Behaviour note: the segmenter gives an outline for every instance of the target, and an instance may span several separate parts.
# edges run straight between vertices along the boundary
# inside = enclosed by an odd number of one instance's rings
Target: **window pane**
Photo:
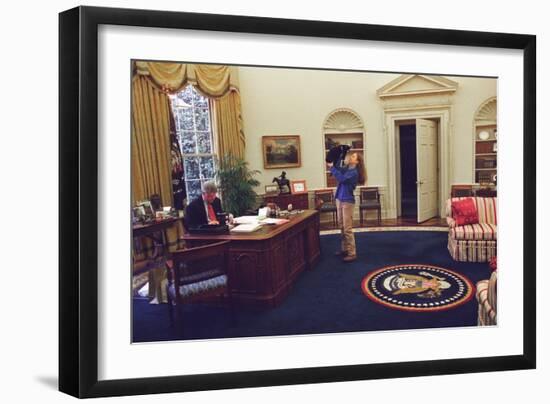
[[[198,153],[208,154],[212,153],[212,148],[210,132],[198,132],[196,133],[197,137],[198,149]]]
[[[176,123],[176,129],[183,156],[186,186],[189,201],[201,194],[201,184],[215,177],[215,159],[210,120],[210,106],[208,98],[201,95],[191,84],[171,97],[171,103]]]
[[[192,105],[193,91],[193,87],[189,85],[188,84],[183,91],[179,92],[177,96],[186,104],[190,106]]]
[[[182,152],[182,154],[195,154],[196,152],[196,141],[194,132],[190,132],[187,131],[183,132],[179,132],[183,134],[180,137],[180,141]]]
[[[208,109],[200,108],[196,108],[195,111],[196,130],[201,131],[208,131],[210,130],[209,123],[209,118]]]
[[[194,130],[193,113],[193,112],[192,108],[185,108],[180,110],[181,111],[180,116],[180,123],[179,130]]]
[[[193,90],[194,100],[194,106],[197,107],[208,107],[208,102],[207,98],[202,96],[200,93],[195,90],[194,92]]]
[[[213,157],[209,156],[207,157],[200,157],[200,166],[201,178],[213,178],[215,174],[214,160]]]
[[[199,158],[197,157],[184,157],[184,162],[185,178],[188,179],[200,179]]]
[[[201,193],[201,184],[200,180],[195,180],[191,181],[186,181],[187,195],[187,199],[189,202],[193,200],[198,197]]]

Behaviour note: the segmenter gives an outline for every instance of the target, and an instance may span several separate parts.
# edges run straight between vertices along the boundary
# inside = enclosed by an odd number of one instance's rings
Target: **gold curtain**
[[[134,202],[148,198],[153,194],[159,194],[164,206],[172,206],[171,162],[170,157],[170,138],[169,119],[170,107],[167,95],[154,87],[149,80],[139,75],[133,77],[132,88],[133,94],[132,101],[133,105],[132,124],[132,179]]]
[[[217,142],[217,150],[220,157],[229,154],[244,158],[245,138],[243,131],[240,96],[238,89],[238,72],[235,67],[222,65],[187,64],[160,62],[142,62],[136,61],[136,74],[149,78],[155,87],[164,92],[177,92],[189,83],[195,85],[198,90],[206,96],[211,99],[213,128]]]
[[[136,74],[149,77],[156,87],[163,91],[174,93],[180,91],[183,87],[189,83],[193,84],[198,88],[201,93],[210,98],[222,97],[232,89],[238,87],[238,74],[236,68],[231,66],[223,65],[188,64],[161,62],[150,62],[136,61]]]
[[[224,96],[230,89],[230,70],[228,66],[216,65],[194,65],[194,69],[190,73],[194,72],[197,86],[201,92],[211,98],[220,97]]]
[[[237,91],[232,91],[223,97],[212,100],[214,129],[217,133],[218,147],[219,156],[225,156],[230,154],[236,157],[244,158],[245,139],[242,127],[242,118],[241,111],[240,96]]]
[[[136,61],[136,73],[139,75],[149,76],[154,83],[160,88],[169,90],[170,91],[176,91],[180,89],[187,79],[187,65],[179,63],[149,62]]]

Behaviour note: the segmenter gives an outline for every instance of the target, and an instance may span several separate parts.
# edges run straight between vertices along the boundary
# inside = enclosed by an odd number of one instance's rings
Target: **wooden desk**
[[[255,232],[243,234],[233,233],[225,235],[217,235],[185,234],[184,239],[187,246],[194,247],[224,240],[230,240],[228,274],[232,296],[238,303],[262,306],[274,306],[280,303],[289,292],[299,274],[305,269],[312,269],[320,257],[319,218],[319,211],[308,210],[290,217],[290,222],[280,225],[265,225]]]

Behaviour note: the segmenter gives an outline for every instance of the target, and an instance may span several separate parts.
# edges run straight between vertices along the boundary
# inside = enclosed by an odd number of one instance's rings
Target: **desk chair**
[[[228,252],[229,240],[197,247],[175,251],[170,254],[171,260],[167,262],[168,278],[168,298],[171,322],[174,322],[173,307],[186,303],[194,302],[215,296],[224,296],[229,304],[232,318],[233,310],[231,299],[231,292],[228,275],[229,254]],[[179,317],[179,309],[175,309]]]
[[[377,210],[377,215],[378,225],[382,224],[381,223],[381,210],[380,195],[377,187],[360,187],[360,203],[359,207],[360,213],[360,225],[363,226],[363,211],[373,210]]]
[[[325,189],[321,190],[316,190],[314,193],[315,208],[321,213],[332,213],[333,223],[334,226],[337,227],[337,209],[335,200],[334,195],[334,191],[331,189]]]

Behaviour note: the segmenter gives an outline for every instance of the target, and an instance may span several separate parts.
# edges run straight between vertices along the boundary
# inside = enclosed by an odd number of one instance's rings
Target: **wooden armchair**
[[[228,252],[229,240],[217,243],[171,252],[171,263],[167,263],[168,273],[168,295],[171,319],[173,320],[173,307],[180,304],[199,301],[214,296],[222,296],[226,298],[232,314],[231,289],[229,284],[228,269],[229,256]]]
[[[363,226],[363,211],[373,210],[377,210],[377,214],[378,226],[381,222],[381,210],[380,195],[377,187],[360,187],[360,203],[359,207],[360,215],[360,225]]]
[[[314,193],[314,197],[315,209],[321,213],[332,213],[333,223],[337,227],[337,210],[336,203],[334,195],[334,191],[331,189],[323,189],[321,190],[316,190]]]

